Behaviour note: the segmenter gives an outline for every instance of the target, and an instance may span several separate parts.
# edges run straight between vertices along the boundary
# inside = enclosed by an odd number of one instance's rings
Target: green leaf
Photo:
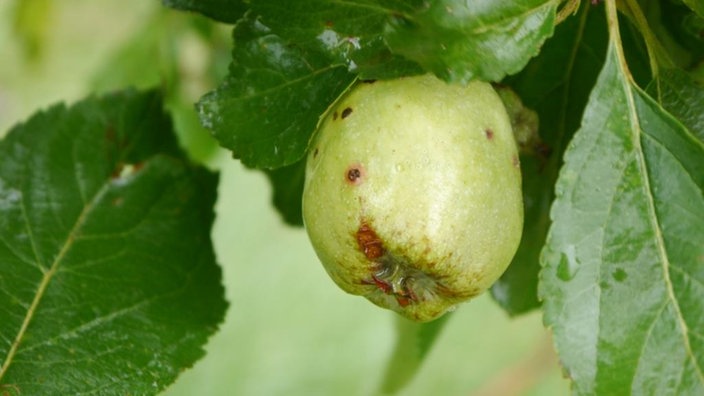
[[[539,294],[544,300],[544,322],[552,328],[560,359],[578,394],[704,394],[704,271],[704,145],[677,121],[630,81],[613,42],[584,114],[583,124],[568,148],[556,188],[556,198],[551,211],[553,222],[544,253]]]
[[[533,56],[537,54],[544,41],[552,35],[556,9],[558,2],[550,0],[508,1],[499,2],[490,0],[473,1],[441,0],[424,4],[412,13],[399,13],[394,15],[387,29],[385,39],[392,51],[415,61],[445,80],[466,82],[475,77],[489,81],[498,81],[508,74],[513,74],[521,70]]]
[[[333,101],[350,85],[354,78],[345,65],[331,65],[323,54],[304,49],[272,33],[269,29],[250,15],[235,26],[234,33],[235,46],[229,75],[219,88],[203,97],[198,104],[202,124],[212,131],[222,146],[232,150],[235,158],[240,159],[247,166],[259,168],[275,168],[295,163],[305,154],[309,140],[316,128],[319,118]]]
[[[276,34],[327,56],[331,63],[343,64],[363,79],[385,79],[422,73],[422,69],[415,63],[391,53],[384,40],[383,33],[391,14],[414,12],[413,1],[405,2],[390,0],[357,0],[346,2],[332,2],[325,0],[311,0],[296,2],[283,2],[279,0],[257,0],[252,5],[252,9],[261,17],[263,22]]]
[[[648,91],[652,96],[657,96],[657,90],[659,87],[659,97],[661,105],[681,122],[695,135],[702,141],[704,141],[704,88],[700,85],[686,73],[677,69],[668,69],[660,72],[657,83],[652,84],[648,87]]]
[[[128,91],[100,98],[89,98],[69,108],[60,104],[38,114],[12,129],[0,144],[0,320],[0,390],[26,395],[113,394],[156,394],[204,354],[202,346],[223,319],[226,306],[220,268],[216,263],[210,237],[217,176],[188,162],[177,145],[158,93]]]
[[[531,57],[537,54],[541,45],[552,33],[557,2],[552,0],[534,0],[527,2],[506,2],[445,0],[436,2],[383,0],[356,0],[345,2],[314,0],[303,2],[283,2],[276,0],[259,0],[252,3],[252,9],[273,32],[294,42],[328,55],[332,62],[345,64],[363,79],[390,78],[422,73],[420,66],[446,80],[466,82],[476,76],[485,80],[497,81],[507,74],[518,72]]]
[[[306,166],[306,160],[305,158],[291,165],[272,170],[266,170],[265,172],[273,188],[273,202],[274,206],[281,215],[284,221],[291,226],[303,226],[302,207],[302,197],[304,186]]]
[[[237,22],[244,14],[248,8],[248,0],[161,0],[165,6],[181,10],[196,12],[200,13],[208,17],[221,22],[233,24]]]
[[[540,133],[544,146],[535,148],[535,155],[521,155],[525,212],[524,230],[521,243],[511,265],[504,274],[491,288],[492,297],[511,315],[521,314],[540,306],[537,295],[538,275],[540,269],[539,258],[549,226],[549,208],[554,198],[554,185],[567,143],[579,126],[583,111],[604,59],[608,38],[603,10],[585,2],[579,15],[568,19],[556,28],[555,35],[546,42],[540,54],[529,63],[520,73],[506,81],[522,98],[525,105],[538,112],[540,121]]]

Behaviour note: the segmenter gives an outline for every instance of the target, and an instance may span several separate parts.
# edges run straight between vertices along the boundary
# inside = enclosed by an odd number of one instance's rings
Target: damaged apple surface
[[[312,245],[331,278],[345,291],[365,297],[379,306],[393,310],[412,320],[424,322],[435,319],[459,304],[483,292],[494,283],[510,263],[520,241],[523,219],[520,167],[516,145],[507,113],[501,100],[489,83],[475,81],[466,86],[449,85],[430,75],[358,84],[330,110],[322,122],[309,148],[303,197],[303,217]]]

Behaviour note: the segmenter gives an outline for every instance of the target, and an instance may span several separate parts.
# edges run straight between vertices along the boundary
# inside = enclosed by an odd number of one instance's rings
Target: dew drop
[[[566,253],[562,254],[559,262],[557,268],[557,277],[564,281],[569,281],[573,279],[579,270],[579,266],[577,261],[575,257],[575,249],[573,245],[567,246]]]

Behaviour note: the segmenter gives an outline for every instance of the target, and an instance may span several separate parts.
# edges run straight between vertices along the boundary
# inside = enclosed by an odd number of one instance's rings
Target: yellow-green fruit
[[[322,122],[310,146],[303,197],[303,218],[313,247],[332,279],[344,290],[417,321],[433,320],[457,305],[485,291],[505,270],[516,251],[522,233],[523,213],[519,160],[510,122],[501,100],[489,83],[472,82],[467,86],[450,85],[430,76],[358,84],[333,108]]]

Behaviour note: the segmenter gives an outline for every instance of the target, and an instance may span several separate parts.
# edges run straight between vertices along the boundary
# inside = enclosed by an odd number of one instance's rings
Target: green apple
[[[393,310],[413,320],[423,322],[432,320],[489,288],[509,265],[521,239],[523,212],[519,159],[510,121],[503,103],[490,84],[474,81],[466,86],[450,85],[430,75],[358,84],[327,113],[310,144],[303,197],[303,217],[312,245],[331,278],[345,291],[365,297],[377,305]]]

